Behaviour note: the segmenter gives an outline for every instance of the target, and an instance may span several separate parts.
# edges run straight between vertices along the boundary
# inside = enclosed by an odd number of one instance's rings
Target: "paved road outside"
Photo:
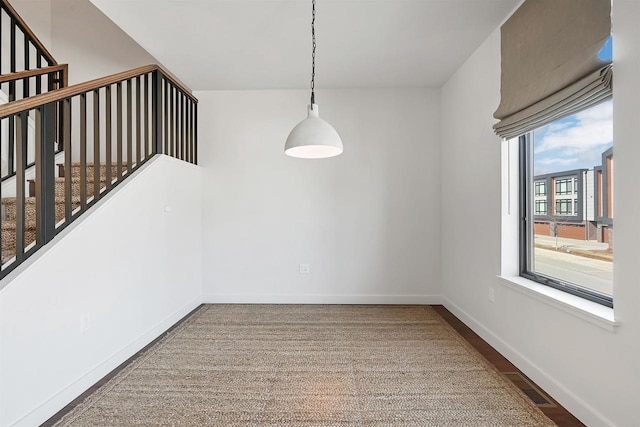
[[[608,261],[593,259],[575,255],[569,253],[539,248],[535,248],[535,265],[534,270],[540,273],[554,277],[598,291],[608,295],[612,295],[613,285],[613,263]]]

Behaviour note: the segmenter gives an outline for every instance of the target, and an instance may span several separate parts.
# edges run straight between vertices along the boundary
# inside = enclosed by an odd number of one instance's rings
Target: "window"
[[[555,187],[555,194],[558,195],[562,195],[571,194],[572,192],[572,179],[558,179],[560,180],[556,180]]]
[[[561,200],[556,200],[556,214],[559,215],[572,215],[573,213],[572,208],[572,204],[570,199],[559,199]]]
[[[538,181],[534,183],[535,187],[535,196],[546,196],[546,182],[544,181]]]
[[[613,157],[612,100],[608,100],[568,117],[550,123],[520,137],[520,169],[521,183],[520,210],[520,268],[522,276],[608,306],[612,308],[613,270],[613,204]],[[546,192],[546,181],[553,192]]]

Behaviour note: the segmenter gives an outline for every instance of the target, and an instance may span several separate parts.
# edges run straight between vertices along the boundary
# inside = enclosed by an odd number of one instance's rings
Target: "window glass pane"
[[[528,227],[526,233],[533,233],[528,240],[533,247],[527,249],[528,271],[564,285],[570,284],[597,294],[611,296],[613,288],[613,164],[612,104],[611,100],[571,116],[557,121],[536,130],[530,135],[531,155],[528,161],[532,169],[528,193],[531,199],[527,204],[534,214],[534,225]],[[549,182],[553,191],[543,192],[543,182]]]

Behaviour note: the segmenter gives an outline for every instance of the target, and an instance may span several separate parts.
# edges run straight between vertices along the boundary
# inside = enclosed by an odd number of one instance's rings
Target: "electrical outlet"
[[[299,274],[309,274],[310,272],[310,264],[299,264]]]
[[[82,332],[87,331],[90,327],[90,315],[88,314],[86,314],[82,316],[80,320],[80,326]]]
[[[495,295],[494,288],[490,287],[489,289],[489,293],[488,297],[490,302],[495,302]]]

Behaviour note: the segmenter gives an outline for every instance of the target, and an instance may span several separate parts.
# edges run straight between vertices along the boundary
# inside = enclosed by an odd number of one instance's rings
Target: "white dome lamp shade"
[[[333,157],[343,153],[343,146],[341,138],[335,129],[328,123],[319,117],[319,112],[317,104],[312,104],[308,109],[308,117],[295,126],[288,136],[285,146],[285,154],[292,157],[313,159]]]
[[[285,154],[292,157],[312,159],[327,158],[339,155],[343,152],[343,146],[341,138],[335,129],[328,123],[319,117],[319,111],[318,106],[315,102],[315,95],[314,91],[315,79],[315,54],[316,50],[315,29],[315,7],[316,1],[312,0],[312,67],[311,90],[311,100],[308,110],[308,117],[296,125],[287,138],[285,146]]]

